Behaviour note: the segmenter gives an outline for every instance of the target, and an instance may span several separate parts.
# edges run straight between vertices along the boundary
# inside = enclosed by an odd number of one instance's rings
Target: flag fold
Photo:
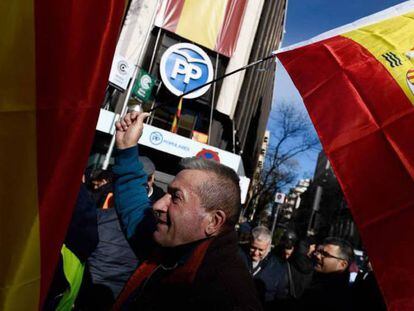
[[[411,262],[414,253],[412,249],[414,220],[414,142],[413,138],[414,114],[414,3],[409,0],[411,7],[406,4],[387,11],[391,17],[380,13],[373,18],[363,20],[363,26],[357,22],[345,28],[346,32],[332,31],[316,40],[279,52],[278,57],[288,72],[299,91],[344,193],[371,259],[377,278],[390,310],[410,310],[414,308],[414,269]],[[396,14],[403,8],[403,14]]]

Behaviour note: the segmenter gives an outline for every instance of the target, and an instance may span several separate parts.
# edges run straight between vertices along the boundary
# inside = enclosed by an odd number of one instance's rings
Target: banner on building
[[[327,33],[301,44],[287,48],[278,55],[304,100],[305,104],[348,202],[373,265],[378,281],[390,310],[408,310],[414,308],[414,269],[412,263],[413,249],[407,245],[413,245],[414,209],[414,105],[413,81],[414,63],[414,1],[407,2]]]
[[[226,0],[204,1],[166,0],[162,2],[156,21],[156,26],[160,27],[176,34],[188,40],[196,43],[231,58],[235,49],[246,6],[247,0]]]
[[[132,97],[139,100],[144,103],[150,100],[152,93],[153,88],[157,80],[144,70],[142,69],[141,68],[137,75],[132,91]]]
[[[104,93],[124,11],[125,1],[107,0],[75,1],[29,0],[16,0],[0,2],[0,10],[7,13],[0,21],[2,40],[0,52],[0,121],[1,133],[0,170],[3,182],[0,188],[1,205],[0,224],[0,310],[29,310],[40,309],[52,280],[68,224],[70,220],[93,139],[100,106],[104,98]]]
[[[153,26],[152,21],[157,9],[158,4],[162,2],[161,0],[131,0],[129,3],[129,7],[127,12],[119,39],[117,43],[115,55],[123,57],[130,63],[134,65],[138,64],[139,59],[138,59],[143,49],[146,50],[146,43],[145,39],[148,31],[151,31]]]
[[[110,73],[109,78],[109,83],[113,86],[121,91],[125,91],[126,90],[134,72],[135,65],[126,59],[126,58],[119,55],[115,55],[113,59]]]
[[[225,75],[248,64],[258,26],[261,18],[264,2],[264,0],[247,1],[244,17],[237,42],[233,57],[231,57],[226,68]],[[216,107],[217,111],[226,115],[233,119],[236,108],[246,72],[244,70],[227,77],[223,80],[217,102]]]

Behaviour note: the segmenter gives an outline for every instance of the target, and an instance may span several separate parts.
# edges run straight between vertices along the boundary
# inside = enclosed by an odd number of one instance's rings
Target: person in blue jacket
[[[183,159],[180,171],[168,187],[168,192],[150,208],[145,186],[147,178],[139,161],[137,143],[143,131],[143,121],[149,114],[134,112],[130,112],[117,124],[116,141],[118,149],[113,170],[116,176],[114,187],[115,206],[127,238],[137,253],[143,260],[126,284],[113,307],[114,310],[170,310],[262,310],[252,280],[238,253],[237,235],[234,228],[240,212],[240,195],[239,178],[233,170],[214,161],[194,158]]]

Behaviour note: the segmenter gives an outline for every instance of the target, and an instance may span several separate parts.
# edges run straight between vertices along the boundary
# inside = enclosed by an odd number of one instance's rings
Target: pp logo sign
[[[179,96],[192,90],[208,82],[212,81],[213,77],[213,67],[210,59],[206,53],[200,48],[192,44],[186,43],[179,43],[168,48],[161,58],[160,69],[161,78],[166,87],[174,94]],[[184,96],[184,98],[194,98],[202,96],[211,87],[209,85]]]
[[[163,137],[161,133],[157,132],[152,132],[150,135],[150,142],[154,145],[158,145],[162,143],[163,141]]]

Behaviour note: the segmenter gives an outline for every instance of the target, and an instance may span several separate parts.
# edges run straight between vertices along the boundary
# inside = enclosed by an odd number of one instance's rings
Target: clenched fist
[[[116,128],[116,145],[118,149],[125,149],[137,145],[139,139],[142,135],[143,129],[143,123],[146,117],[150,115],[149,113],[145,113],[133,111],[134,112],[127,113],[124,118],[123,118],[115,124]]]

